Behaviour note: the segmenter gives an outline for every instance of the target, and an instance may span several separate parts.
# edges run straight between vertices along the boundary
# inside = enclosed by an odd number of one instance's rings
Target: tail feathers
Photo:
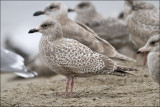
[[[135,75],[127,72],[121,71],[117,71],[109,73],[110,75],[121,76],[123,77],[124,76],[128,75],[135,76]]]
[[[130,75],[135,76],[135,75],[124,71],[139,71],[137,69],[125,67],[123,66],[118,66],[116,70],[113,72],[108,73],[111,75],[122,76]]]
[[[122,66],[118,66],[116,70],[114,71],[138,71],[138,70],[134,68],[130,68]]]

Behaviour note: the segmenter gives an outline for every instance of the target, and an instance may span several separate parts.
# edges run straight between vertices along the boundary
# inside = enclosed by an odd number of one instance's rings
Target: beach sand
[[[139,71],[135,72],[131,72],[136,75],[135,76],[131,76],[131,75],[123,77],[112,76],[110,75],[97,76],[86,78],[79,78],[75,79],[75,82],[74,91],[73,95],[68,97],[64,96],[65,90],[66,81],[64,76],[58,75],[49,78],[39,77],[31,79],[24,79],[20,78],[13,74],[8,74],[2,73],[1,76],[1,107],[8,106],[64,106],[160,106],[159,101],[159,85],[153,81],[149,75],[149,73],[146,65],[145,67],[140,66],[136,66],[136,67]]]

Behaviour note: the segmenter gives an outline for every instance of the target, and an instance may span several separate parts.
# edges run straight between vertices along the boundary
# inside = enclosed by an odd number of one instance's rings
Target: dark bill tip
[[[74,12],[75,10],[70,8],[69,7],[68,12]]]
[[[137,9],[138,8],[134,5],[132,5],[132,10],[136,11]]]
[[[44,14],[44,12],[42,11],[38,11],[34,13],[33,16],[38,16]]]
[[[31,29],[28,33],[34,33],[40,31],[36,29]]]
[[[142,52],[140,51],[135,52],[138,54],[139,54]]]
[[[124,12],[121,12],[118,17],[120,19],[124,19]]]

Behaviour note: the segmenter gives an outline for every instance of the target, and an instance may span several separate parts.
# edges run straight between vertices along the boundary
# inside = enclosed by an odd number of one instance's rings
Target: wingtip
[[[136,75],[123,71],[117,71],[110,73],[110,75],[121,76],[121,77],[128,76],[129,75],[134,76]]]
[[[19,76],[27,79],[28,78],[33,78],[39,75],[35,72],[31,72],[33,73],[14,73]]]
[[[24,72],[15,72],[15,74],[21,77],[26,78],[33,78],[39,75],[38,74],[38,73],[29,69],[25,67],[26,68],[22,71]]]
[[[117,71],[140,71],[138,69],[126,67],[127,66],[118,66],[116,70]]]
[[[123,55],[124,54],[117,53],[115,57],[120,58],[118,59],[123,59],[123,60],[128,62],[132,62],[136,63],[136,60],[127,56]]]

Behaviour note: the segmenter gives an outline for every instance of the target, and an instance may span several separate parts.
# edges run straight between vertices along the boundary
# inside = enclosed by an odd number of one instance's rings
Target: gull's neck
[[[154,49],[150,52],[160,52],[160,49],[156,49],[158,48]]]
[[[51,18],[59,21],[61,24],[67,21],[68,19],[68,15],[66,14],[62,14],[64,15],[51,16],[49,17]]]
[[[53,33],[51,33],[43,34],[42,38],[45,40],[52,42],[57,40],[63,38],[63,34],[62,31],[58,30],[57,30]]]

